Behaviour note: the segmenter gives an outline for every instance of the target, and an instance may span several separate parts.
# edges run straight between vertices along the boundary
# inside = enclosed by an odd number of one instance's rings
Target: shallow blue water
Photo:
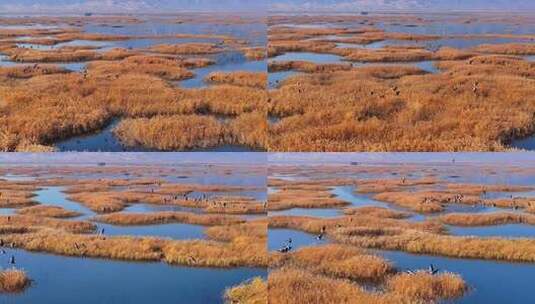
[[[293,71],[279,71],[277,72],[269,72],[268,77],[268,88],[270,89],[274,89],[278,87],[283,81],[291,76],[299,74],[297,72]]]
[[[453,235],[466,236],[489,237],[519,238],[535,238],[535,226],[522,224],[507,224],[505,225],[484,226],[478,227],[470,227],[448,226],[449,233]]]
[[[141,213],[162,212],[166,212],[170,211],[183,212],[202,213],[202,210],[197,208],[191,208],[178,206],[168,205],[159,205],[151,204],[135,203],[137,204],[132,204],[121,211],[123,213]]]
[[[453,23],[440,21],[414,27],[408,27],[403,25],[381,24],[377,24],[378,27],[390,32],[398,32],[416,34],[445,35],[485,34],[532,34],[535,30],[534,25],[515,25],[503,23],[490,23],[476,22],[468,24],[460,23]]]
[[[119,140],[113,133],[113,129],[117,126],[121,119],[114,119],[111,123],[101,130],[90,134],[86,134],[69,138],[56,143],[56,148],[61,152],[71,151],[82,152],[99,152],[103,151],[108,152],[141,152],[156,151],[151,149],[145,148],[139,146],[133,147],[123,146]]]
[[[352,207],[358,207],[371,206],[387,208],[394,208],[389,204],[376,200],[364,194],[357,193],[354,186],[338,186],[333,188],[332,192],[337,198],[351,203]]]
[[[486,194],[482,195],[483,198],[490,199],[496,199],[517,198],[528,198],[535,197],[535,190],[531,190],[533,191],[529,191],[509,192],[487,192]]]
[[[317,63],[339,63],[342,61],[342,57],[340,56],[329,54],[325,54],[306,52],[289,52],[270,58],[270,61],[307,61]]]
[[[287,244],[288,239],[292,238],[292,246],[294,251],[302,247],[319,245],[324,244],[328,241],[324,239],[321,241],[317,240],[315,235],[314,235],[299,231],[290,229],[278,229],[270,228],[268,231],[268,250],[271,251],[277,250]]]
[[[535,150],[535,136],[531,136],[521,139],[516,139],[512,141],[511,146],[512,147],[518,149],[531,151]]]
[[[378,49],[383,48],[386,46],[420,46],[435,51],[442,47],[448,47],[460,49],[472,48],[482,44],[493,44],[516,43],[526,43],[530,40],[522,39],[500,38],[472,38],[468,39],[456,38],[440,38],[442,39],[423,41],[413,41],[389,39],[373,42],[369,44],[360,45],[356,44],[349,44],[346,46],[344,44],[338,47],[347,47],[350,48],[359,47],[371,49]]]
[[[14,212],[18,209],[12,208],[0,208],[0,215],[12,215],[16,213]]]
[[[62,187],[46,187],[42,189],[37,191],[34,200],[44,205],[56,206],[61,207],[67,210],[72,211],[78,212],[86,216],[96,215],[93,211],[79,203],[72,201],[67,198],[65,193],[61,192],[66,188]]]
[[[244,39],[250,41],[251,45],[256,46],[265,45],[267,38],[266,33],[267,29],[266,25],[261,23],[243,24],[221,24],[199,23],[181,23],[183,24],[162,22],[148,20],[147,22],[136,24],[126,24],[122,27],[113,27],[91,24],[84,27],[85,32],[120,35],[163,35],[186,34],[203,34],[230,35],[240,39]]]
[[[8,250],[7,255],[0,256],[0,263],[3,267],[7,267],[9,258],[13,253],[16,257],[17,267],[24,269],[35,283],[23,293],[15,295],[0,295],[0,302],[8,304],[33,303],[47,303],[64,304],[79,303],[83,304],[108,303],[223,303],[223,293],[226,288],[237,284],[256,276],[267,277],[267,270],[259,268],[242,268],[220,269],[184,267],[172,266],[162,263],[144,263],[124,262],[99,259],[66,257],[47,254],[33,253],[20,250]]]
[[[123,226],[98,223],[97,226],[97,232],[104,228],[104,234],[114,236],[130,236],[149,237],[168,238],[178,240],[203,239],[205,238],[204,231],[204,226],[178,223],[161,224],[141,225],[135,225]]]
[[[292,209],[277,211],[269,211],[269,216],[307,216],[327,218],[337,217],[343,215],[341,211],[337,209],[332,209],[310,208],[292,208]]]
[[[195,69],[193,71],[196,75],[192,78],[177,82],[179,86],[185,88],[199,88],[206,87],[207,85],[204,80],[207,75],[213,72],[231,72],[238,71],[261,72],[265,73],[267,70],[267,60],[253,61],[248,60],[242,53],[236,52],[228,52],[226,53],[218,54],[214,56],[216,64],[201,68]]]

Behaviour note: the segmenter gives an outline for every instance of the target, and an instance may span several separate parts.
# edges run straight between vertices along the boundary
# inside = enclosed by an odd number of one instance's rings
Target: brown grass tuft
[[[0,271],[0,292],[5,293],[12,293],[21,292],[30,285],[30,280],[25,272],[21,270],[12,269]]]

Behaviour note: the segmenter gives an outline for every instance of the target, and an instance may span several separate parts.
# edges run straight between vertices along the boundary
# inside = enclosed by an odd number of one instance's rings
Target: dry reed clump
[[[36,64],[32,66],[30,65],[24,66],[4,67],[0,67],[0,77],[4,77],[14,79],[12,78],[21,79],[30,78],[39,75],[43,75],[63,73],[67,73],[68,71],[60,67],[53,65],[40,65]]]
[[[115,115],[125,117],[151,117],[161,115],[189,114],[193,112],[195,108],[185,107],[181,106],[180,93],[164,79],[151,75],[136,73],[130,73],[126,74],[120,74],[118,78],[113,75],[108,74],[102,75],[95,74],[95,79],[99,84],[99,88],[103,88],[103,92],[97,90],[93,95],[106,94],[102,97],[107,103],[101,106],[110,111]],[[94,75],[89,74],[90,78]]]
[[[482,74],[498,76],[504,74],[521,77],[529,78],[533,78],[535,74],[533,70],[533,63],[524,60],[520,57],[501,55],[481,55],[473,57],[468,61],[468,66],[465,61],[440,61],[435,63],[435,66],[443,72],[466,76],[469,76],[475,74],[481,75]]]
[[[214,184],[195,184],[182,183],[178,184],[168,183],[162,183],[159,188],[155,190],[156,193],[163,194],[186,194],[192,192],[234,192],[247,191],[262,190],[262,187],[243,185],[236,185]],[[230,198],[235,200],[246,201],[246,200],[251,201],[251,199],[246,197],[238,196]],[[214,200],[228,200],[230,196],[225,196],[223,197],[215,197]],[[200,203],[190,200],[189,203],[195,204]],[[184,202],[187,203],[188,201]]]
[[[34,194],[32,189],[9,189],[4,186],[1,186],[0,197],[0,207],[5,208],[15,208],[31,206],[37,204],[33,199]]]
[[[435,178],[431,177],[425,177],[417,179],[413,179],[402,177],[395,179],[376,179],[360,180],[356,182],[357,186],[356,192],[361,193],[368,193],[391,192],[402,191],[405,189],[412,187],[422,187],[435,185],[441,182]]]
[[[176,61],[162,58],[148,58],[141,56],[133,56],[120,61],[99,61],[93,62],[88,65],[88,69],[91,74],[95,73],[100,76],[105,75],[117,75],[117,76],[128,73],[143,73],[169,80],[176,81],[193,77],[194,73],[180,66],[177,66]]]
[[[99,60],[119,60],[135,54],[124,49],[117,48],[101,53],[94,50],[64,49],[59,49],[47,51],[23,48],[16,48],[5,50],[3,52],[8,55],[11,60],[17,62],[63,62],[77,62]]]
[[[226,126],[226,140],[232,143],[247,146],[256,150],[265,150],[268,144],[267,131],[268,125],[265,112],[257,111],[254,112],[242,114],[228,122]]]
[[[228,288],[225,292],[225,297],[226,303],[233,304],[267,304],[268,302],[267,282],[265,282],[261,277],[256,277],[252,279],[239,285]]]
[[[444,211],[446,204],[452,203],[474,205],[482,201],[478,196],[464,196],[460,199],[458,194],[447,193],[436,191],[419,191],[417,192],[385,192],[374,195],[374,199],[387,202],[401,206],[420,213],[436,213]]]
[[[279,303],[294,304],[317,303],[373,303],[377,304],[396,303],[409,303],[399,298],[395,298],[391,296],[378,294],[369,293],[365,291],[359,286],[347,280],[329,278],[324,276],[312,274],[306,271],[293,268],[282,268],[270,272],[268,279],[268,285],[269,303],[277,304]]]
[[[162,248],[168,240],[160,240],[153,238],[115,237],[103,237],[95,235],[90,235],[72,234],[54,231],[42,231],[35,233],[28,233],[21,235],[10,234],[3,237],[4,241],[11,242],[17,247],[32,251],[45,252],[70,256],[105,258],[123,260],[146,261],[159,261],[162,256]]]
[[[93,223],[88,222],[84,221],[66,221],[58,219],[38,216],[32,215],[14,215],[12,216],[0,216],[0,225],[11,225],[27,227],[38,228],[50,228],[69,232],[74,233],[89,233],[94,231],[96,227]]]
[[[160,116],[149,118],[144,118],[124,119],[114,130],[115,135],[127,146],[141,146],[161,150],[189,150],[199,148],[209,148],[217,146],[221,143],[221,137],[224,131],[222,124],[212,117],[201,116],[197,115],[175,115],[173,116]]]
[[[209,213],[230,214],[263,214],[267,213],[264,203],[259,202],[255,201],[247,201],[235,200],[229,199],[231,200],[220,200],[208,201],[203,208],[205,212]],[[199,207],[198,206],[193,207]]]
[[[352,68],[351,64],[319,64],[311,62],[303,61],[271,61],[268,65],[268,71],[271,72],[287,71],[292,70],[308,73],[318,73],[331,72],[343,70],[349,70]]]
[[[441,234],[446,231],[442,224],[436,221],[411,222],[403,220],[388,218],[383,218],[366,215],[354,215],[335,218],[323,218],[300,216],[270,216],[269,228],[286,228],[304,231],[308,233],[317,234],[322,232],[329,236],[333,233],[335,234],[341,231],[345,231],[348,236],[362,236],[366,237],[381,236],[395,236],[403,234],[405,230],[425,232],[436,234]]]
[[[382,258],[368,253],[358,248],[342,245],[333,244],[331,245],[305,247],[285,256],[281,254],[273,253],[281,256],[278,265],[271,265],[271,267],[282,264],[300,269],[305,269],[315,274],[320,274],[332,277],[348,279],[366,282],[377,282],[381,281],[388,275],[394,271],[393,266]]]
[[[474,214],[452,213],[439,216],[438,219],[442,222],[446,224],[458,226],[489,226],[494,225],[517,224],[524,224],[535,225],[535,215],[518,213],[496,212],[497,213],[479,214]]]
[[[399,230],[395,233],[387,234],[384,228],[382,233],[370,234],[363,234],[362,229],[356,228],[342,228],[334,229],[329,235],[330,238],[341,243],[368,248],[373,248],[402,251],[418,254],[427,254],[445,256],[457,258],[468,258],[492,260],[499,260],[515,262],[531,262],[535,261],[535,241],[528,239],[510,239],[494,238],[482,239],[471,237],[464,237],[443,235],[409,229]]]
[[[100,222],[117,225],[145,225],[171,223],[182,223],[208,226],[232,224],[233,223],[241,223],[244,221],[237,217],[215,214],[199,214],[184,212],[173,212],[153,212],[145,214],[137,213],[114,213],[98,216],[93,220]]]
[[[257,61],[265,59],[267,55],[266,50],[265,48],[261,47],[249,47],[247,48],[243,48],[241,49],[248,60],[252,60]]]
[[[354,48],[348,49],[341,49],[337,52],[344,55],[345,60],[364,62],[407,62],[429,60],[433,59],[435,56],[433,52],[423,49],[408,47],[390,47],[376,50],[366,49],[358,49]]]
[[[150,50],[154,52],[163,54],[184,55],[198,55],[211,54],[218,53],[224,50],[214,43],[184,43],[182,44],[175,44],[171,45],[167,44],[157,45],[150,47]]]
[[[260,220],[249,221],[242,223],[233,223],[231,224],[214,226],[206,228],[205,233],[209,238],[215,240],[228,242],[239,237],[246,237],[251,238],[257,240],[254,242],[265,242],[267,239],[267,220],[263,219],[258,219]]]
[[[64,209],[64,208],[56,206],[37,205],[37,206],[28,207],[19,209],[15,212],[18,214],[25,215],[29,215],[42,217],[61,218],[69,218],[76,217],[81,215],[80,213]]]
[[[261,89],[239,86],[221,84],[216,86],[211,86],[207,88],[184,90],[180,91],[183,95],[180,102],[182,107],[189,107],[193,108],[195,113],[223,115],[233,116],[256,111],[261,111],[265,109],[267,104],[267,92]]]
[[[535,189],[531,186],[508,185],[506,184],[474,184],[454,183],[446,184],[446,191],[453,193],[462,193],[466,195],[480,195],[484,194],[488,192],[511,192],[511,196],[513,196],[515,192],[521,192],[534,190]]]
[[[249,87],[261,89],[265,89],[267,82],[267,74],[262,72],[255,72],[238,71],[229,73],[219,72],[213,72],[206,76],[205,81],[216,84],[224,84]]]
[[[325,208],[342,207],[350,204],[351,203],[335,198],[334,194],[331,193],[327,187],[321,187],[315,190],[304,188],[306,189],[282,189],[275,193],[269,195],[268,210],[282,210],[294,208]]]
[[[410,217],[410,213],[392,210],[386,208],[371,206],[364,206],[366,207],[351,208],[347,208],[343,210],[345,215],[363,215],[377,217],[381,218],[402,219]]]
[[[270,41],[268,44],[268,57],[273,57],[289,52],[303,52],[326,53],[332,53],[335,48],[336,48],[336,44],[331,42],[313,41]]]
[[[16,293],[21,292],[25,289],[30,285],[30,279],[24,271],[15,269],[4,270],[0,271],[0,293]]]
[[[77,193],[69,194],[68,198],[72,200],[80,203],[92,210],[98,213],[106,213],[119,211],[123,210],[126,206],[126,196],[120,193],[106,192],[81,192]]]
[[[35,145],[43,145],[62,138],[96,130],[104,126],[111,117],[111,113],[103,106],[104,96],[93,95],[98,88],[97,82],[91,81],[84,82],[81,75],[71,74],[56,74],[33,77],[14,87],[8,86],[0,86],[0,98],[4,99],[6,103],[0,116],[0,125],[4,127],[0,131],[3,135],[0,144],[0,150],[9,151],[17,150],[18,146],[24,145],[28,147]]]
[[[518,43],[508,43],[506,44],[486,44],[480,45],[472,49],[475,50],[473,51],[484,53],[502,54],[509,55],[535,55],[535,45],[531,43],[524,43],[526,44]]]
[[[423,75],[423,71],[404,66],[365,67],[344,71],[298,75],[288,79],[278,89],[270,91],[269,115],[282,118],[279,122],[269,127],[270,151],[489,151],[504,150],[512,139],[528,136],[534,132],[532,110],[535,100],[531,98],[535,85],[531,79],[512,71],[517,67],[526,71],[526,62],[521,60],[511,61],[508,69],[503,71],[500,65],[492,65],[469,59],[463,61],[463,65],[441,73]]]
[[[433,303],[439,300],[450,300],[461,297],[468,289],[467,285],[465,282],[459,275],[451,273],[443,273],[435,275],[421,271],[414,274],[398,274],[393,276],[387,280],[387,286],[389,291],[405,299],[409,299],[411,301],[422,301],[425,303]]]
[[[175,264],[204,267],[237,267],[241,266],[264,267],[269,263],[265,246],[265,238],[256,238],[240,235],[227,242],[202,241],[198,240],[184,241],[178,241],[166,239],[118,236],[111,237],[91,234],[87,235],[66,233],[56,230],[42,229],[36,232],[20,234],[12,233],[3,235],[2,240],[13,244],[15,247],[33,251],[47,252],[64,255],[84,257],[93,257],[123,260],[148,261],[165,261],[171,264]]]
[[[164,259],[167,263],[172,264],[200,267],[237,267],[241,266],[258,267],[266,267],[268,264],[268,257],[265,242],[259,242],[254,239],[245,237],[239,237],[228,243],[222,244],[218,242],[204,241],[192,240],[194,241],[169,242],[163,249]]]
[[[0,99],[2,103],[0,118],[0,150],[5,151],[36,150],[52,150],[51,144],[61,139],[96,131],[106,126],[116,117],[133,118],[143,130],[146,123],[156,125],[154,132],[167,132],[163,135],[152,134],[156,139],[147,138],[141,141],[147,148],[174,149],[200,147],[212,147],[226,140],[255,143],[257,128],[242,130],[231,128],[228,137],[221,123],[210,117],[201,117],[191,116],[189,123],[197,124],[206,122],[207,126],[199,128],[198,136],[206,136],[201,139],[189,138],[195,143],[177,142],[175,115],[209,114],[234,116],[263,110],[266,104],[267,95],[264,90],[239,86],[220,85],[204,89],[190,90],[177,89],[160,77],[138,73],[113,73],[105,69],[101,70],[96,68],[83,75],[78,73],[44,75],[36,76],[24,81],[7,82],[0,85]],[[137,61],[141,66],[162,65],[170,64],[167,59],[160,60],[153,57],[134,56],[129,62],[133,64]],[[257,123],[259,115],[246,115],[236,121],[233,126],[239,127]],[[137,132],[133,129],[128,132],[141,136],[146,134]],[[185,134],[177,133],[184,136],[180,140],[189,140]],[[94,64],[106,66],[108,64],[98,62]],[[179,125],[186,117],[179,117]],[[184,61],[178,61],[178,66],[182,65]]]

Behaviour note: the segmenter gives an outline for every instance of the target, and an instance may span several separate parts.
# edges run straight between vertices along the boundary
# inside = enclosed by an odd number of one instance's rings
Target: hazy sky
[[[507,10],[535,10],[535,0],[270,0],[270,7],[274,10],[329,10],[345,12],[349,11],[372,10],[393,10],[397,9],[408,10],[431,10],[435,11],[444,10],[496,10],[500,11]]]
[[[307,11],[322,10],[346,12],[366,10],[430,10],[434,11],[449,10],[495,10],[502,11],[512,10],[516,11],[535,10],[535,0],[0,0],[0,13],[5,12],[33,13],[38,12],[82,12],[86,11],[101,12],[118,12],[129,13],[163,11],[163,12],[193,10],[216,11],[243,11],[266,12],[268,7],[275,11]]]
[[[0,12],[63,12],[67,11],[72,12],[84,11],[101,12],[147,12],[160,11],[165,12],[194,10],[215,11],[267,11],[267,0],[164,0],[0,0]]]

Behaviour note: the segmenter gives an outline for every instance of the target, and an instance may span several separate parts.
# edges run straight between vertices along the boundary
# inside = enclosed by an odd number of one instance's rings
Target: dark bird
[[[10,262],[8,262],[12,265],[15,265],[15,258],[13,254],[10,259]]]
[[[428,267],[428,272],[433,275],[437,273],[438,271],[438,269],[435,269],[433,264],[430,264],[429,269]]]

